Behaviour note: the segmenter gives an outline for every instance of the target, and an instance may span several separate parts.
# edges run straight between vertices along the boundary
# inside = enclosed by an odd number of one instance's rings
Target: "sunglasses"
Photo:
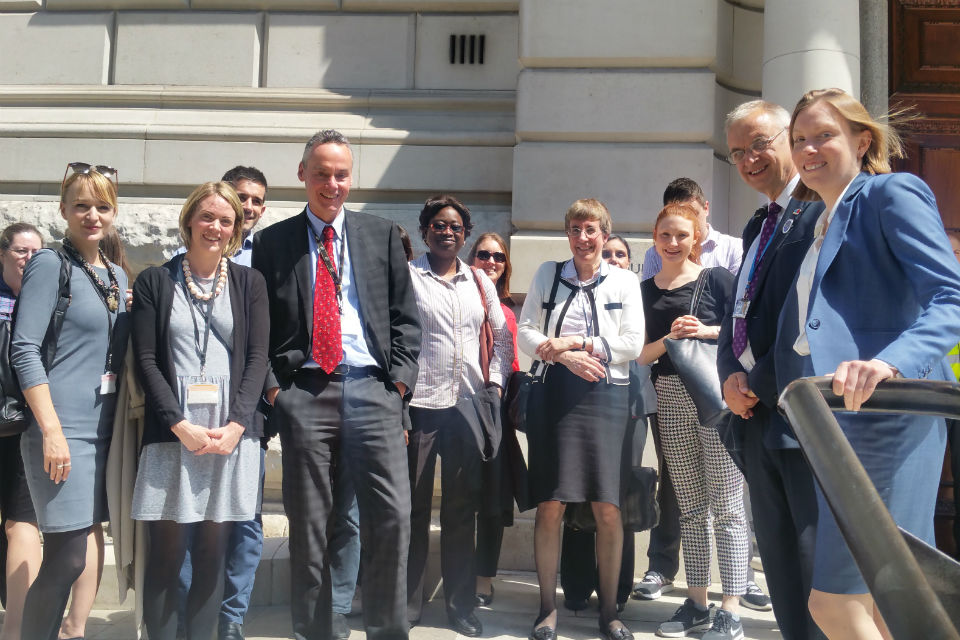
[[[446,232],[448,228],[452,233],[456,234],[460,233],[464,230],[464,226],[456,223],[450,224],[440,221],[435,221],[430,223],[430,228],[437,233],[442,233]]]
[[[487,261],[493,259],[494,262],[501,264],[506,263],[507,258],[504,252],[492,252],[485,250],[476,251],[476,259],[483,261]]]
[[[115,168],[105,165],[93,165],[82,162],[70,162],[67,166],[61,185],[73,174],[88,174],[92,172],[100,174],[114,182],[115,187],[118,187],[118,172]]]
[[[619,259],[623,259],[628,257],[627,251],[619,250],[615,251],[607,250],[601,250],[601,257],[604,259],[609,259],[615,256]]]

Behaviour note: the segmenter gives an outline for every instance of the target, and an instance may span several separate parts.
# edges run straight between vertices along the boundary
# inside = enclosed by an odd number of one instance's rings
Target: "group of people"
[[[507,243],[495,233],[482,234],[461,259],[473,226],[470,209],[452,194],[428,198],[417,229],[427,250],[417,258],[396,223],[344,208],[352,183],[353,152],[338,131],[321,130],[307,142],[297,171],[308,200],[303,212],[252,234],[265,208],[266,178],[244,166],[193,190],[178,219],[184,249],[165,264],[143,270],[133,284],[107,243],[117,215],[118,171],[108,166],[70,163],[61,185],[60,211],[67,225],[61,250],[43,250],[38,230],[18,224],[0,234],[0,321],[13,322],[9,359],[30,412],[23,434],[1,438],[8,591],[3,639],[44,640],[82,636],[102,561],[102,522],[106,520],[111,434],[128,424],[123,395],[134,378],[146,397],[138,469],[129,512],[148,531],[142,617],[150,639],[239,639],[261,547],[262,442],[277,432],[282,442],[283,500],[289,523],[292,634],[301,640],[349,637],[346,614],[359,578],[367,635],[379,639],[404,639],[421,618],[436,458],[441,456],[441,570],[450,628],[470,638],[484,633],[477,606],[492,606],[503,528],[511,524],[514,500],[536,508],[534,547],[541,602],[529,638],[556,640],[558,569],[568,609],[584,609],[593,590],[599,596],[599,635],[608,640],[631,640],[620,614],[628,596],[652,600],[672,587],[682,547],[689,596],[657,633],[671,638],[702,630],[708,640],[744,638],[739,606],[767,605],[749,574],[752,523],[781,634],[787,639],[890,637],[776,401],[784,386],[800,376],[834,374],[834,390],[855,413],[883,379],[897,376],[953,380],[944,360],[960,327],[960,271],[928,187],[913,176],[890,173],[889,158],[901,152],[897,135],[841,90],[806,93],[793,112],[760,100],[740,105],[726,117],[728,159],[765,201],[737,241],[707,224],[709,204],[694,181],[678,179],[666,191],[640,281],[630,268],[630,249],[603,203],[591,198],[574,201],[563,221],[571,258],[539,266],[518,315],[510,294],[511,263]],[[899,525],[929,541],[945,425],[932,417],[883,417],[841,414],[841,425]],[[633,543],[620,518],[624,473],[649,417],[661,465],[662,524],[652,533],[649,571],[633,586]],[[667,348],[689,338],[717,344],[717,374],[732,417],[721,425],[705,424]],[[499,412],[520,351],[529,356],[547,402],[530,405],[525,495],[512,480],[517,434]],[[573,503],[589,503],[597,533],[563,530],[564,511]],[[722,591],[719,610],[709,603],[711,533],[715,539]]]

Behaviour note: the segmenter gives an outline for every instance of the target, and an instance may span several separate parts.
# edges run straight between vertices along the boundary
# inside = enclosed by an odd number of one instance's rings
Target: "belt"
[[[341,363],[332,372],[328,374],[318,367],[304,368],[297,369],[293,375],[303,375],[313,377],[318,377],[331,380],[339,380],[347,378],[372,377],[378,378],[382,376],[383,372],[381,368],[373,365],[363,366],[353,366]]]

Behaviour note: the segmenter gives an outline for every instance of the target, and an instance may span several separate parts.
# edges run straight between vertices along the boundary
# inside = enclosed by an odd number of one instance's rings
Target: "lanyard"
[[[342,316],[343,311],[342,304],[342,279],[341,275],[344,259],[345,238],[340,238],[340,245],[337,268],[334,268],[330,257],[325,248],[321,239],[311,225],[311,231],[318,249],[318,255],[324,266],[327,270],[334,284],[339,312]],[[319,269],[319,260],[317,267]]]
[[[114,314],[119,314],[119,305],[117,311],[111,311],[106,296],[97,285],[86,269],[81,269],[87,276],[91,283],[95,292],[107,311],[107,350],[104,373],[112,373],[113,338],[115,329],[114,318]],[[120,304],[124,304],[121,298]]]
[[[199,307],[199,302],[195,301],[185,287],[185,294],[189,306],[194,327],[194,334],[196,351],[200,360],[200,376],[205,378],[205,366],[212,320],[213,303],[216,298],[211,298],[207,303],[207,310],[205,314]],[[200,341],[200,333],[195,311],[199,312],[204,321],[204,334],[202,347]]]

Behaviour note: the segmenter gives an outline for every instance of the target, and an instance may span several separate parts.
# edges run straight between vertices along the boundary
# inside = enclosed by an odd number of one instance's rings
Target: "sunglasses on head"
[[[118,172],[115,168],[105,165],[92,165],[88,163],[80,162],[72,162],[68,164],[61,184],[65,183],[69,176],[75,174],[88,174],[92,172],[100,174],[113,181],[116,187],[118,187]]]
[[[485,250],[476,251],[476,257],[478,260],[485,261],[492,259],[497,263],[503,264],[506,263],[506,255],[502,252],[492,252]]]

